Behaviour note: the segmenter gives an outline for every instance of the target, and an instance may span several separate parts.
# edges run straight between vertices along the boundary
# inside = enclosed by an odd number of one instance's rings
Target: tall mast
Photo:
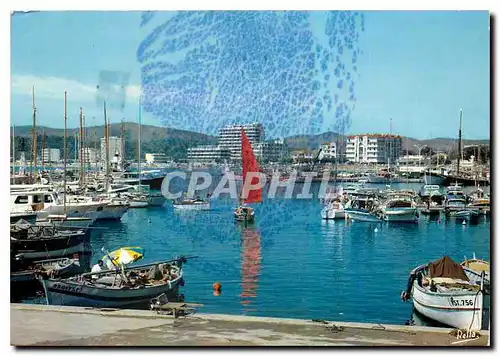
[[[83,111],[81,107],[80,106],[79,126],[79,145],[80,165],[80,180],[79,178],[80,183],[80,187],[83,187],[84,181],[84,177],[83,168],[84,164],[83,145]]]
[[[45,132],[43,129],[42,138],[42,171],[44,168],[45,164],[45,160],[46,142],[46,137]]]
[[[36,182],[36,177],[37,155],[37,142],[36,121],[36,117],[35,96],[35,91],[33,86],[32,88],[32,92],[33,112],[33,128],[32,141],[33,145],[32,149],[33,171],[33,178],[35,184]]]
[[[97,127],[96,125],[93,134],[94,132],[94,141],[95,159],[95,173],[97,177]],[[93,120],[95,124],[95,117],[93,117]],[[101,157],[99,160],[102,161]]]
[[[106,103],[104,100],[104,111],[105,131],[105,142],[106,170],[106,192],[110,191],[109,190],[109,128],[107,120],[106,111]]]
[[[138,169],[139,187],[139,193],[141,190],[141,117],[142,113],[141,106],[141,97],[139,97],[139,108],[138,119],[139,123],[138,130]]]
[[[15,124],[13,124],[12,129],[12,169],[13,175],[12,180],[12,184],[15,184],[15,174],[16,174],[15,170],[16,166],[15,155]]]
[[[124,170],[125,164],[125,133],[124,118],[122,118],[122,123],[121,144],[121,156],[122,170]]]
[[[67,179],[66,176],[67,156],[67,91],[65,91],[64,110],[64,144],[63,142],[64,150],[64,201],[64,215],[66,212],[66,183]]]
[[[75,154],[74,161],[76,164],[77,160],[78,144],[78,132],[75,132],[74,135],[74,156]]]
[[[461,138],[462,134],[461,130],[462,126],[462,109],[460,109],[460,123],[459,127],[458,144],[458,149],[457,168],[457,175],[459,175],[460,162],[462,151]]]

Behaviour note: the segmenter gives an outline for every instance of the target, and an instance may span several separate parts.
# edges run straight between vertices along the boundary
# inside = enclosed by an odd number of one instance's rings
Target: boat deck
[[[147,310],[131,310],[97,309],[70,307],[57,307],[41,305],[11,304],[10,310],[11,322],[11,344],[17,346],[468,346],[489,346],[489,333],[485,330],[477,339],[465,340],[457,337],[452,329],[412,326],[404,326],[361,323],[329,322],[321,320],[304,320],[209,314],[197,314],[188,317],[176,318]]]

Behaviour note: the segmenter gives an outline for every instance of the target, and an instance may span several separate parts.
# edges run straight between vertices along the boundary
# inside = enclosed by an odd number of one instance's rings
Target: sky
[[[436,12],[396,12],[377,11],[364,13],[364,31],[360,31],[356,47],[360,49],[355,77],[355,102],[350,111],[350,124],[345,133],[390,132],[419,139],[438,137],[457,137],[460,109],[463,109],[463,137],[469,139],[488,139],[490,135],[490,48],[489,14],[485,12],[458,11]],[[148,63],[140,60],[139,50],[149,39],[158,23],[148,29],[140,23],[149,17],[139,12],[40,12],[12,15],[11,23],[11,122],[16,125],[32,125],[32,89],[34,85],[37,113],[37,126],[64,127],[64,91],[68,90],[68,127],[77,127],[79,108],[83,107],[87,125],[100,125],[104,123],[100,94],[110,80],[104,78],[109,71],[124,74],[123,84],[123,99],[108,97],[108,116],[112,122],[137,121],[138,99],[142,87],[148,84],[141,73]],[[162,110],[143,110],[142,123],[163,126],[170,124],[183,129],[183,115],[198,115],[199,111],[178,111],[176,103],[166,104],[160,101],[154,105]],[[179,20],[172,12],[161,15],[165,22]],[[320,15],[311,17],[311,29],[323,20]],[[177,61],[187,53],[180,50],[171,55]],[[150,96],[148,103],[151,108],[155,99]],[[199,120],[206,122],[210,118],[208,114]],[[177,78],[167,83],[178,85]],[[181,20],[178,34],[183,32]],[[217,91],[222,89],[222,84],[218,83]],[[219,43],[220,36],[212,41]],[[197,32],[195,28],[185,32]],[[179,88],[187,90],[183,83]],[[197,38],[189,37],[195,43]],[[285,117],[289,111],[283,111]]]

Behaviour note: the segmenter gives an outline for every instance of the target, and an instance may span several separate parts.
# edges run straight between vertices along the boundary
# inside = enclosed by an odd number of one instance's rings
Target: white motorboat
[[[327,219],[325,220],[334,219],[343,219],[345,218],[345,214],[344,207],[339,198],[337,198],[327,202],[321,212],[321,215],[322,219]]]
[[[417,210],[416,204],[412,201],[412,194],[405,192],[392,192],[387,195],[387,200],[385,204],[382,209],[383,217],[384,220],[390,222],[414,222],[418,221]]]
[[[457,328],[469,330],[482,330],[489,329],[490,301],[490,282],[484,271],[479,272],[456,263],[446,256],[439,260],[419,266],[410,273],[407,289],[401,293],[401,297],[405,302],[412,297],[415,309],[425,316],[446,325]]]
[[[177,210],[210,210],[210,200],[194,199],[193,199],[186,198],[179,201],[173,203],[173,208]]]

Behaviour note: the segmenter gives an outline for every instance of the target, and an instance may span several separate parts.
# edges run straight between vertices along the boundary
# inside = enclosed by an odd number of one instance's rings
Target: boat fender
[[[169,290],[172,290],[172,285],[170,280],[168,280],[167,283]]]

